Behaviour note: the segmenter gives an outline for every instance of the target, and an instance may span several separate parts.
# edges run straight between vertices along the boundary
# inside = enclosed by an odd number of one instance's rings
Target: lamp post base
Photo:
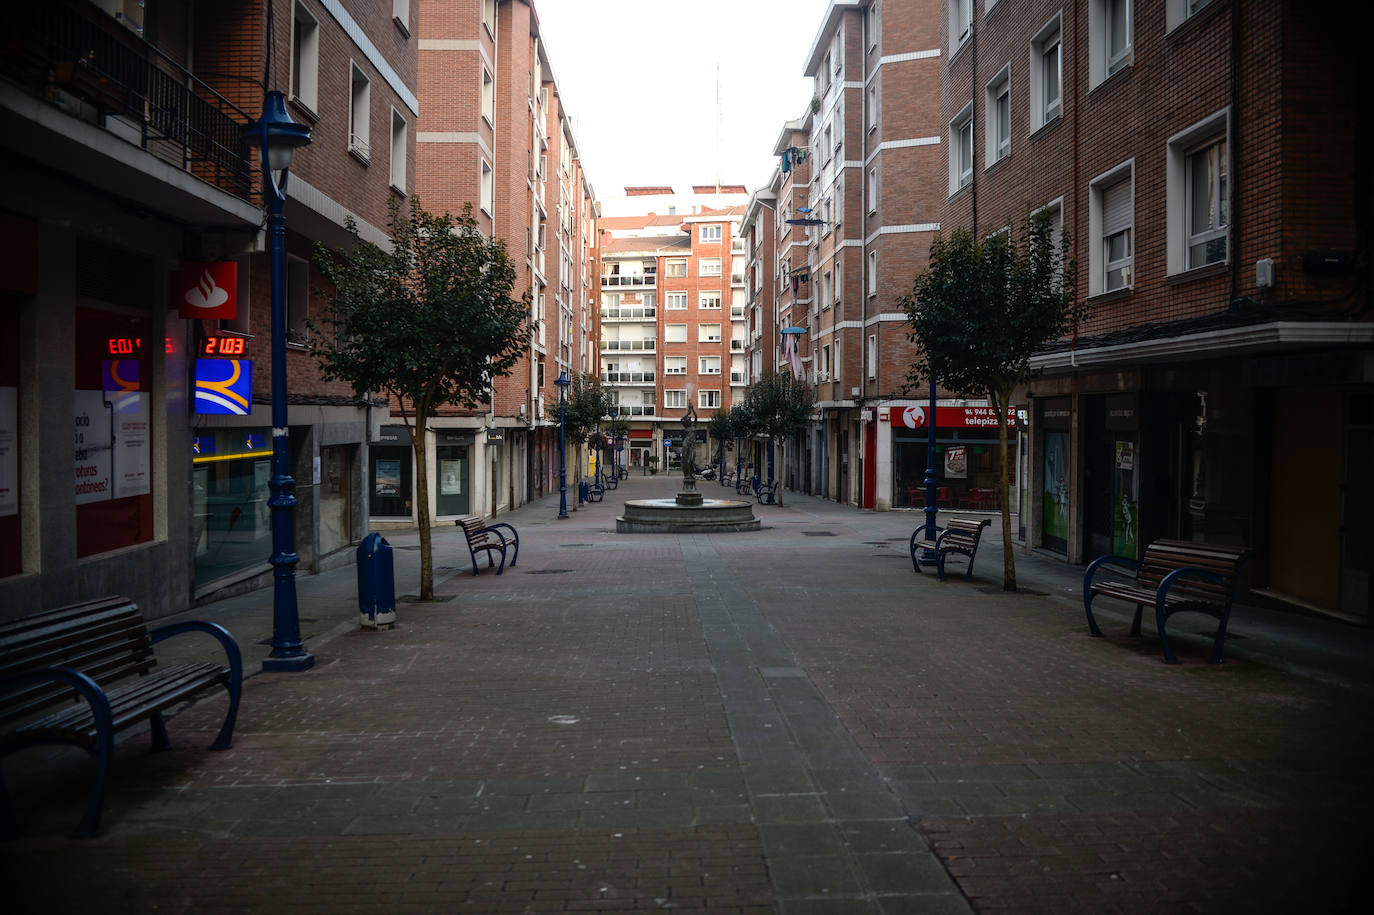
[[[299,672],[309,669],[314,666],[315,659],[313,655],[307,652],[296,656],[279,658],[269,657],[263,660],[262,668],[263,672]]]

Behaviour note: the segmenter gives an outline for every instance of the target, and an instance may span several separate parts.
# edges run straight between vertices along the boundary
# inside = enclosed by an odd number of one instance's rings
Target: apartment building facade
[[[321,378],[304,332],[317,306],[310,291],[323,282],[310,262],[314,243],[344,244],[346,216],[354,216],[364,237],[384,244],[387,202],[410,193],[414,176],[415,52],[409,4],[247,0],[218,4],[61,0],[27,8],[6,19],[7,47],[23,49],[0,64],[0,116],[3,120],[5,263],[0,318],[6,350],[0,398],[0,606],[15,614],[110,593],[128,594],[155,618],[227,589],[257,587],[271,575],[267,480],[271,469],[270,276],[256,151],[242,131],[260,116],[264,86],[286,92],[290,117],[311,127],[312,143],[296,152],[286,192],[288,425],[296,497],[295,540],[301,571],[343,561],[367,525],[367,449],[380,406]],[[198,318],[191,300],[232,302],[233,317]],[[215,399],[230,412],[207,413]]]
[[[941,109],[947,139],[945,224],[991,232],[1018,221],[1029,209],[1047,208],[1068,232],[1078,268],[1078,292],[1091,311],[1074,338],[1037,357],[1027,394],[1031,427],[1024,512],[1027,546],[1056,552],[1075,564],[1107,553],[1133,557],[1152,539],[1168,537],[1249,545],[1256,553],[1251,582],[1277,599],[1365,621],[1370,620],[1369,482],[1363,468],[1374,412],[1369,290],[1371,193],[1370,104],[1366,93],[1352,93],[1360,53],[1349,33],[1288,0],[1197,0],[1048,2],[947,0],[943,12]]]
[[[436,481],[427,510],[434,521],[470,514],[495,515],[540,496],[558,486],[557,385],[558,374],[595,371],[596,271],[596,198],[582,168],[568,112],[563,108],[534,3],[523,0],[436,0],[420,4],[419,39],[421,96],[426,99],[418,141],[418,192],[427,210],[459,213],[469,206],[482,231],[502,241],[518,272],[514,295],[529,294],[532,332],[523,356],[510,375],[498,380],[486,409],[443,408],[435,419],[425,447],[430,479]],[[413,523],[415,507],[401,505],[392,522],[399,526]],[[411,461],[398,450],[395,460]]]

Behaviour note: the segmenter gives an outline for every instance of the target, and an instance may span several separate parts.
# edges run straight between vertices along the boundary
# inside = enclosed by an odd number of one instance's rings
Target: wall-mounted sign
[[[995,429],[998,424],[997,411],[991,407],[957,406],[936,406],[937,427],[941,429],[985,428]],[[886,417],[880,410],[879,419],[886,419],[896,426],[914,429],[925,429],[929,406],[912,406],[908,407],[892,407]],[[1008,419],[1008,429],[1017,429],[1018,411],[1014,408]]]
[[[169,277],[169,308],[175,308],[183,319],[234,319],[237,314],[237,263],[233,261],[220,262],[187,262]]]
[[[252,360],[202,359],[196,361],[195,400],[195,412],[201,415],[214,414],[246,416],[251,412],[251,400]]]
[[[504,441],[504,434],[502,430],[496,430],[488,430],[486,434],[486,439],[488,443],[500,443]]]

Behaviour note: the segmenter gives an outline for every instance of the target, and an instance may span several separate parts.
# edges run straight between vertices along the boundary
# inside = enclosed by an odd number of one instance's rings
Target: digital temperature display
[[[246,353],[246,337],[215,336],[206,338],[203,354],[209,356],[241,356]]]
[[[112,337],[107,339],[107,349],[109,355],[136,355],[141,353],[143,342],[141,337]],[[175,351],[172,338],[168,337],[164,340],[165,350],[169,355]]]

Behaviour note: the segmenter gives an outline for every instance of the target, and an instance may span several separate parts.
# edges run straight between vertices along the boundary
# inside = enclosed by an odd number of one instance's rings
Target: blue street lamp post
[[[272,652],[262,665],[265,671],[303,671],[313,666],[314,658],[302,645],[295,582],[295,567],[299,559],[294,546],[295,481],[290,473],[286,375],[285,224],[283,213],[289,168],[295,148],[310,144],[310,128],[292,121],[286,109],[284,94],[274,90],[266,93],[261,119],[245,129],[245,137],[258,146],[263,178],[263,196],[268,208],[268,227],[271,279],[272,474],[269,480],[273,550],[270,561],[274,569]]]
[[[929,409],[926,422],[927,428],[928,454],[926,472],[924,481],[925,493],[926,537],[933,541],[936,537],[937,523],[936,518],[938,509],[936,504],[937,492],[937,482],[935,474],[936,436],[936,388],[933,376],[930,380]]]
[[[560,423],[559,453],[560,459],[560,505],[558,519],[567,519],[567,476],[565,458],[565,440],[566,426],[565,422],[566,392],[571,382],[567,375],[566,371],[562,371],[555,383],[559,389]]]

